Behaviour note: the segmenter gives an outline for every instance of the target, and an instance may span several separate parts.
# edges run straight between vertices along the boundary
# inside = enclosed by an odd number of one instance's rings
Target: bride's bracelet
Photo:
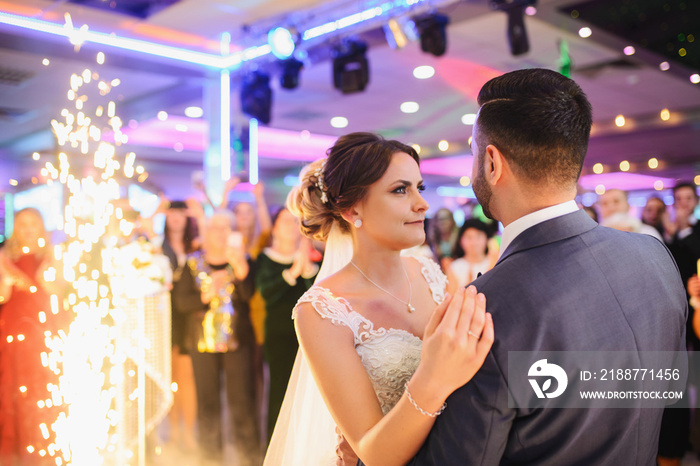
[[[434,418],[440,415],[446,408],[447,405],[445,401],[440,409],[435,412],[429,412],[421,408],[416,402],[413,398],[408,389],[408,382],[406,382],[405,387],[405,391],[410,402],[420,413],[426,416]]]

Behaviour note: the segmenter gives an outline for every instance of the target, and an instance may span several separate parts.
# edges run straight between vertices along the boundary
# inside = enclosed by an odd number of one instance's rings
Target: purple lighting
[[[582,188],[588,190],[594,190],[598,185],[602,185],[607,189],[619,189],[627,191],[644,190],[653,190],[655,181],[662,181],[664,188],[672,187],[674,183],[674,179],[631,173],[617,172],[609,173],[594,175],[587,175],[580,178],[579,183]]]
[[[470,155],[459,155],[457,156],[444,157],[425,159],[421,160],[420,166],[422,174],[436,175],[454,177],[471,176],[472,170],[472,161],[473,157]]]
[[[175,143],[181,144],[182,149],[187,151],[202,152],[206,150],[206,134],[208,130],[208,124],[204,119],[196,120],[185,117],[170,115],[164,122],[155,118],[141,122],[133,128],[124,128],[123,132],[128,136],[128,145],[168,148],[173,148]],[[271,159],[279,159],[310,162],[326,156],[326,150],[332,146],[337,138],[333,136],[314,134],[306,132],[283,130],[264,127],[259,127],[259,157]],[[182,132],[175,129],[179,124],[187,127],[187,132]],[[104,133],[103,138],[107,140],[113,140],[113,135]]]

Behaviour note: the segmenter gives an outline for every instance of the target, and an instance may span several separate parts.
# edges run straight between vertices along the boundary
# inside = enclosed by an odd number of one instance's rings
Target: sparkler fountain
[[[43,402],[66,408],[52,425],[41,427],[46,439],[53,434],[53,442],[45,453],[54,458],[57,466],[68,464],[83,466],[145,464],[145,436],[166,414],[173,400],[170,385],[170,308],[168,291],[163,285],[164,276],[144,276],[144,271],[153,271],[151,256],[141,247],[119,244],[119,237],[109,234],[110,223],[128,237],[134,227],[114,201],[120,199],[120,186],[116,178],[129,180],[136,176],[142,181],[147,175],[141,167],[134,167],[135,153],[122,154],[127,138],[121,131],[122,121],[117,115],[115,101],[100,104],[119,83],[119,79],[105,80],[97,73],[86,68],[81,74],[72,74],[67,97],[71,105],[61,111],[62,121],[53,120],[51,124],[61,150],[58,156],[58,168],[48,161],[42,170],[49,184],[58,182],[64,185],[68,196],[64,211],[62,228],[67,238],[66,244],[53,250],[62,268],[60,275],[69,284],[65,296],[51,295],[52,311],[57,312],[60,302],[73,319],[68,330],[46,335],[47,352],[42,356],[48,369],[59,375],[59,383],[48,387],[52,398]]]

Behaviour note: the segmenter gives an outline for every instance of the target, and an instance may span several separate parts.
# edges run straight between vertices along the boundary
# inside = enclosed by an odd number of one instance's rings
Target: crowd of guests
[[[203,206],[195,200],[163,202],[159,211],[166,215],[163,235],[154,235],[146,218],[141,221],[143,228],[133,232],[148,237],[169,260],[172,271],[172,378],[176,389],[167,427],[170,443],[185,452],[199,453],[207,465],[223,464],[227,438],[232,439],[237,465],[259,465],[279,412],[298,346],[290,311],[300,296],[312,285],[322,258],[323,246],[300,236],[298,219],[285,208],[278,208],[272,216],[265,200],[263,183],[253,188],[254,203],[241,202],[231,206],[213,206],[213,214],[205,216]],[[36,308],[50,309],[49,295],[60,292],[60,281],[44,281],[47,270],[59,268],[52,259],[49,242],[40,214],[31,208],[16,213],[13,234],[0,253],[0,464],[12,464],[7,457],[22,464],[32,464],[27,452],[16,445],[32,444],[42,446],[37,410],[21,401],[27,397],[13,389],[17,378],[27,379],[26,390],[39,390],[48,383],[39,360],[27,359],[26,347],[41,347],[44,327],[37,327]],[[700,311],[700,282],[697,273],[700,262],[700,225],[694,213],[699,203],[696,185],[681,182],[673,189],[674,203],[670,210],[660,197],[650,196],[638,219],[632,215],[625,191],[612,189],[601,195],[595,207],[586,211],[602,225],[657,237],[667,245],[677,263],[692,307],[688,323],[688,349],[700,348]],[[437,260],[448,277],[451,294],[494,267],[500,255],[498,225],[479,214],[479,208],[465,210],[467,218],[459,226],[452,211],[441,207],[425,223],[426,243],[404,253],[425,255]],[[659,450],[661,466],[679,464],[690,439],[690,409],[667,409],[662,428]],[[224,202],[241,180],[234,178],[225,186]],[[22,334],[26,342],[23,350],[8,336]],[[50,417],[49,409],[40,413]],[[48,325],[58,325],[49,319]]]

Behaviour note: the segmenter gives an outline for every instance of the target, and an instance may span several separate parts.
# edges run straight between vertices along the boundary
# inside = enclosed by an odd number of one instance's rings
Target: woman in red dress
[[[0,464],[5,465],[55,464],[50,446],[53,439],[52,424],[56,419],[60,408],[55,407],[47,385],[58,382],[57,376],[42,363],[42,352],[48,352],[45,341],[45,332],[50,331],[53,335],[58,329],[58,308],[51,310],[51,294],[57,294],[56,307],[62,301],[56,278],[60,271],[54,258],[40,213],[34,209],[28,208],[18,211],[15,217],[13,233],[0,252]]]

